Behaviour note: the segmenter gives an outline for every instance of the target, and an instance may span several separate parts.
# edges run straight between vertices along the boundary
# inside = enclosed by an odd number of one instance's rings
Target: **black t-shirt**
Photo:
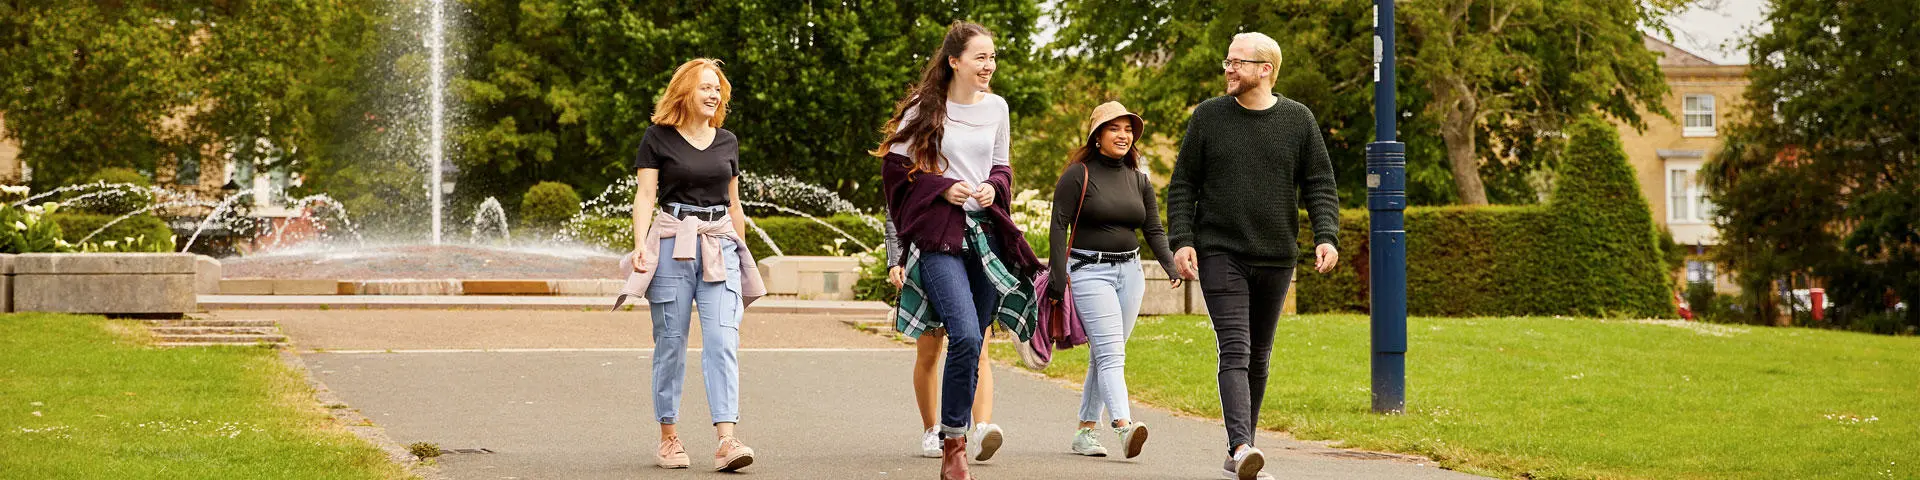
[[[739,175],[738,141],[734,134],[724,129],[717,129],[713,141],[705,150],[697,149],[673,127],[656,125],[645,130],[634,164],[635,169],[659,169],[657,196],[658,205],[677,203],[701,207],[730,205],[728,194],[731,180]]]

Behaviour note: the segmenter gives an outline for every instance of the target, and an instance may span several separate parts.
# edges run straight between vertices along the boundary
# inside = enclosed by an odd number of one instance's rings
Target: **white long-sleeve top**
[[[949,163],[942,176],[964,182],[976,188],[984,184],[993,166],[1010,165],[1010,115],[1008,106],[1002,97],[989,93],[973,105],[947,101],[947,117],[940,151]],[[910,142],[898,142],[889,147],[889,152],[911,157]],[[916,116],[918,108],[910,107],[902,116],[901,124],[906,124]],[[974,211],[986,208],[974,200],[968,200],[963,209]],[[1008,192],[994,192],[998,195],[1008,195]]]

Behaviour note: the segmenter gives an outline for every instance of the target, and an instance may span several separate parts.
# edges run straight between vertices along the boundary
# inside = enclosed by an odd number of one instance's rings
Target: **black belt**
[[[711,211],[705,211],[696,209],[678,208],[667,208],[668,213],[676,218],[681,219],[695,218],[704,221],[715,221],[719,219],[724,218],[728,215],[728,210],[724,209],[720,209]]]
[[[1070,258],[1085,263],[1124,263],[1132,261],[1138,257],[1138,251],[1131,251],[1122,253],[1096,252],[1090,254],[1079,252],[1070,252]]]

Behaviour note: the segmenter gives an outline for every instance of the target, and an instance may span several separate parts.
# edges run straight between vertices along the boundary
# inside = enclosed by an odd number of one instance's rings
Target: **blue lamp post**
[[[1370,216],[1370,264],[1372,375],[1372,410],[1376,413],[1401,413],[1405,407],[1405,355],[1407,351],[1406,236],[1404,225],[1406,172],[1405,145],[1396,140],[1394,0],[1376,0],[1374,14],[1374,107],[1376,141],[1367,145],[1366,178]]]

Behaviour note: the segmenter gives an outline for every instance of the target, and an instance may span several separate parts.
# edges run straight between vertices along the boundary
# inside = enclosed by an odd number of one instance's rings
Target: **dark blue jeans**
[[[941,420],[943,437],[962,437],[970,426],[981,351],[985,332],[998,305],[999,294],[986,274],[977,253],[971,252],[956,254],[928,252],[922,255],[919,265],[922,284],[933,310],[943,322],[947,332],[948,345],[942,383]]]

